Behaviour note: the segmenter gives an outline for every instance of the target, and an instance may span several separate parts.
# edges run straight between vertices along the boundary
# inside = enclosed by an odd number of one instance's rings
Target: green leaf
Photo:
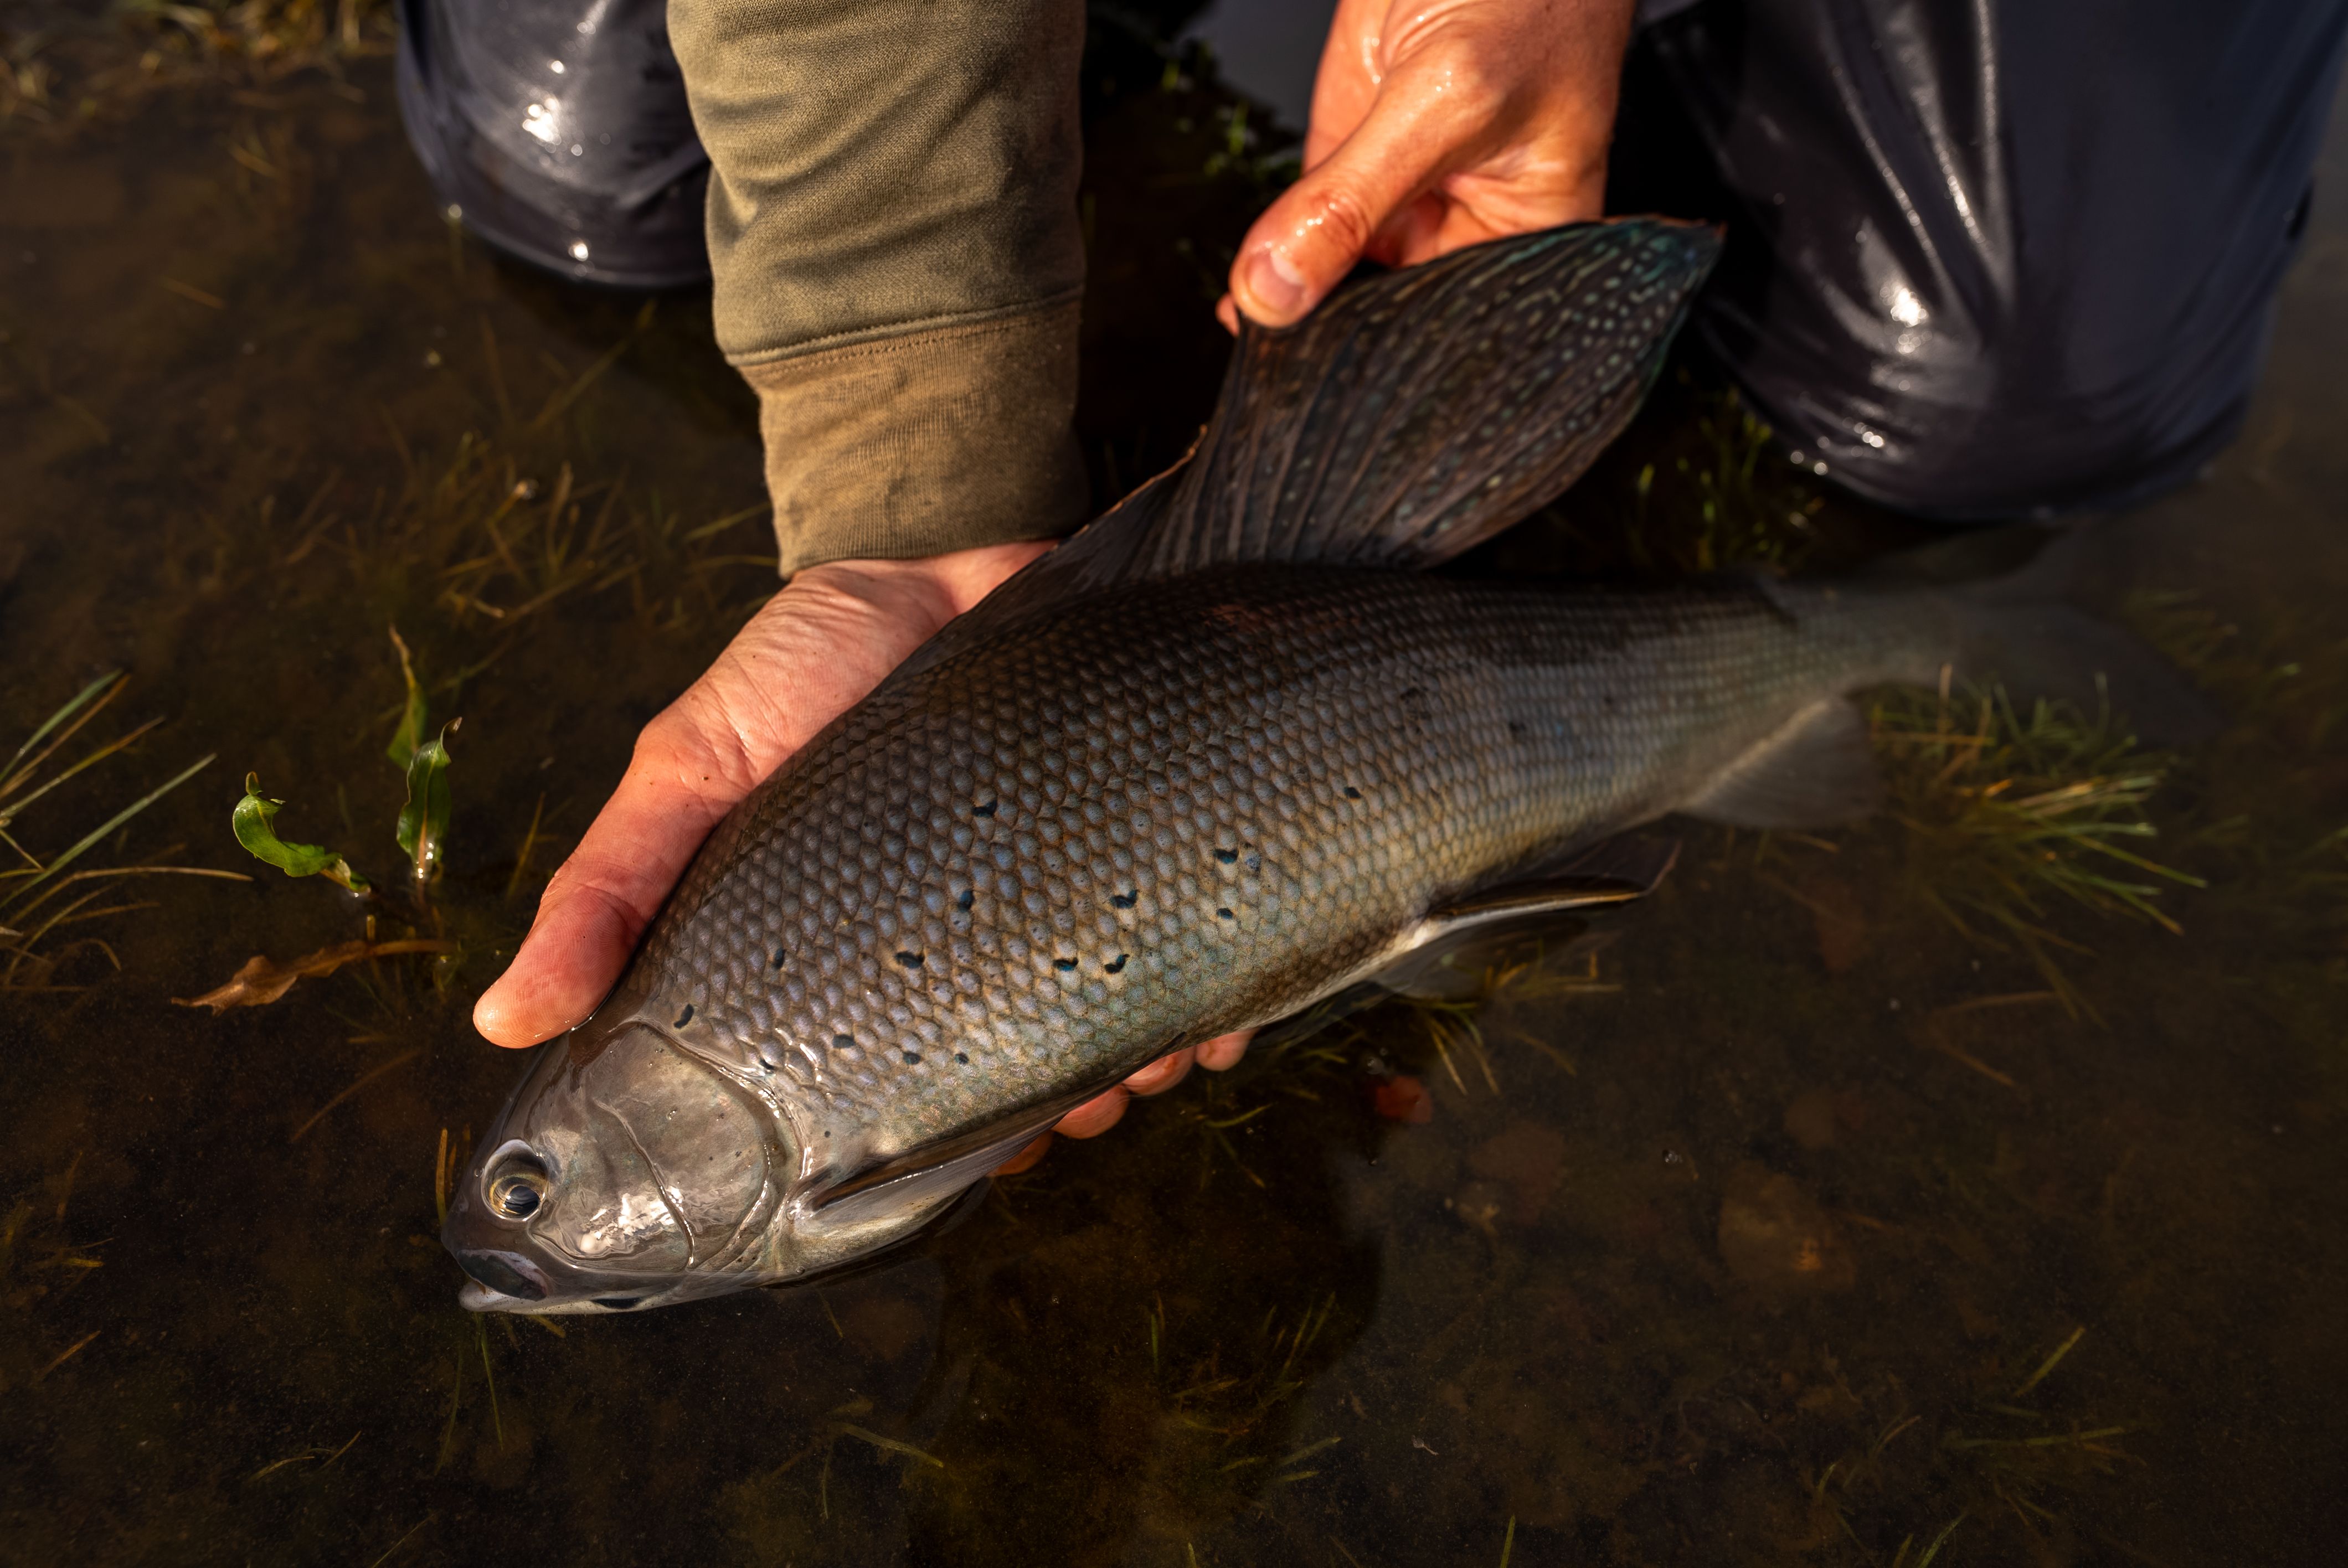
[[[450,793],[446,774],[450,760],[445,743],[458,729],[462,720],[452,720],[434,740],[415,749],[407,765],[407,797],[397,819],[396,833],[398,844],[410,861],[414,876],[421,883],[438,873],[450,814]]]
[[[232,811],[232,827],[237,841],[252,856],[296,878],[320,874],[355,894],[365,895],[371,890],[366,879],[350,867],[343,858],[322,846],[284,843],[275,833],[273,820],[284,802],[263,797],[258,791],[257,774],[248,773],[244,795]]]
[[[406,688],[406,701],[399,725],[386,749],[386,758],[396,766],[406,769],[423,743],[423,736],[428,721],[426,697],[415,673],[409,650],[394,625],[390,630],[390,636],[397,651]]]

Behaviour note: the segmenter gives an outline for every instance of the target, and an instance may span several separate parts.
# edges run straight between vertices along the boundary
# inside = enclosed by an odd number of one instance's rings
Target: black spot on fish
[[[968,1054],[962,1052],[955,1052],[955,1060],[958,1064],[967,1065],[969,1061]]]
[[[1260,855],[1251,853],[1247,857],[1246,863],[1247,868],[1250,872],[1256,872],[1262,869],[1262,858]]]
[[[1128,955],[1120,953],[1113,961],[1105,963],[1104,968],[1107,973],[1115,974],[1121,972],[1128,960]]]
[[[786,948],[778,947],[776,950],[773,960],[774,967],[778,969],[781,968],[787,960],[788,953]]]
[[[593,1305],[611,1310],[627,1310],[638,1306],[644,1297],[638,1296],[613,1296],[592,1298]]]
[[[908,1064],[920,1064],[922,1058],[919,1053],[910,1050],[906,1050],[902,1052],[903,1061]]]
[[[1228,920],[1236,918],[1233,912],[1230,907],[1219,907],[1217,911],[1219,917]]]
[[[1235,864],[1238,858],[1238,852],[1233,850],[1219,848],[1214,851],[1216,859],[1222,864]]]
[[[1529,733],[1527,725],[1519,720],[1510,720],[1508,723],[1508,729],[1512,739],[1519,741],[1525,740]]]
[[[993,817],[996,813],[999,804],[994,800],[991,799],[973,806],[973,815],[983,817]]]
[[[675,1027],[683,1027],[689,1023],[694,1015],[695,1009],[691,1004],[687,1004],[675,1021]]]
[[[900,964],[909,968],[920,968],[923,962],[922,955],[907,950],[898,952],[893,956]]]
[[[855,1043],[851,1035],[844,1033],[839,1033],[833,1036],[832,1044],[835,1049],[851,1049]]]
[[[1112,895],[1110,900],[1113,907],[1119,908],[1133,908],[1138,901],[1138,889],[1121,895]]]
[[[1344,787],[1344,794],[1346,799],[1358,801],[1363,798],[1361,792],[1355,787],[1349,785]]]
[[[1071,971],[1078,967],[1078,960],[1072,958],[1056,958],[1054,965],[1056,970],[1064,971]]]
[[[956,900],[956,907],[966,912],[973,907],[974,897],[974,890],[965,889]]]

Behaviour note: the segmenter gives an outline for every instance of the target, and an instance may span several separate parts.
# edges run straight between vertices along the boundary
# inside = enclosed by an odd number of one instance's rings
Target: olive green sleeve
[[[1075,197],[1081,157],[1076,76],[1082,41],[1082,0],[670,0],[669,26],[698,131],[713,162],[708,213],[716,341],[757,392],[783,571],[847,557],[908,557],[1066,532],[1082,519],[1086,484],[1070,428],[1084,259]]]

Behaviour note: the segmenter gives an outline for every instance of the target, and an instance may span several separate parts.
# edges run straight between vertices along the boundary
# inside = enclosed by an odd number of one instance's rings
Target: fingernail
[[[1268,246],[1260,250],[1249,260],[1246,279],[1249,292],[1269,314],[1278,319],[1274,324],[1283,324],[1303,313],[1307,297],[1305,278],[1290,259],[1275,248]]]

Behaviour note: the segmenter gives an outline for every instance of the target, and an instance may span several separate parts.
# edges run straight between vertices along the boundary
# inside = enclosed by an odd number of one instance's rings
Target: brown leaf
[[[412,938],[380,942],[353,940],[324,948],[280,966],[263,954],[250,958],[226,984],[193,999],[173,999],[178,1005],[209,1007],[217,1014],[236,1007],[266,1005],[282,998],[300,978],[326,976],[347,964],[366,958],[418,952],[444,953],[455,950],[456,944],[445,940]]]

